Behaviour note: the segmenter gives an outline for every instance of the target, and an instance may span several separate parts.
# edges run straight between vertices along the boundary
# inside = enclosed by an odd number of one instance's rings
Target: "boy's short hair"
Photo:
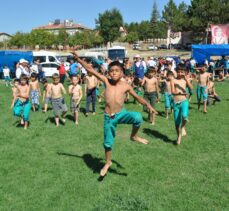
[[[186,68],[184,64],[179,64],[176,68],[177,73],[178,72],[183,71],[185,71]]]
[[[155,67],[149,67],[148,73],[156,73],[156,71]]]
[[[21,74],[20,78],[20,82],[22,80],[26,80],[27,82],[28,78],[25,74]]]
[[[111,62],[108,66],[108,71],[110,71],[111,67],[116,66],[117,66],[123,71],[124,70],[123,65],[124,64],[122,64],[118,61],[115,61]]]
[[[33,72],[31,75],[31,78],[37,78],[37,74]]]
[[[71,77],[71,81],[74,77],[75,78],[79,79],[80,78],[76,75],[74,73]]]
[[[14,83],[18,82],[19,84],[20,80],[16,78],[17,79],[14,79],[13,83]]]
[[[48,82],[46,78],[43,78],[41,82],[43,84],[47,83]]]
[[[52,76],[52,79],[55,79],[60,78],[58,73],[54,73]]]
[[[167,77],[171,75],[174,76],[173,72],[169,70],[166,75]]]

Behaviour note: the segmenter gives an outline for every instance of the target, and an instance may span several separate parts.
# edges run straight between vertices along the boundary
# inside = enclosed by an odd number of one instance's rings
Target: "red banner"
[[[229,38],[229,24],[224,24],[226,25],[211,25],[211,32],[212,36],[211,43],[214,44],[228,44]]]

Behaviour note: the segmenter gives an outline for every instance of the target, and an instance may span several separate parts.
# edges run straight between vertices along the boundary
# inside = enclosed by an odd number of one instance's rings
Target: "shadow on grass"
[[[85,163],[89,169],[90,169],[95,173],[99,174],[101,169],[103,168],[104,164],[102,161],[104,159],[100,158],[94,157],[90,154],[88,153],[81,156],[68,153],[58,152],[56,153],[61,156],[66,156],[78,158],[82,159]],[[116,170],[112,168],[109,168],[108,172],[122,176],[127,176],[127,173],[121,173]],[[111,161],[119,168],[124,169],[124,167],[116,161],[114,160]],[[101,181],[105,178],[100,176],[98,179],[98,181]]]
[[[45,123],[51,122],[52,123],[55,125],[56,124],[55,121],[55,117],[48,117],[47,119],[46,117]],[[64,125],[64,124],[60,119],[59,124]]]
[[[74,116],[72,115],[68,115],[70,114],[66,115],[66,119],[67,119],[74,122],[75,120],[74,121]]]
[[[158,133],[158,131],[146,128],[144,128],[143,131],[144,133],[151,137],[155,137],[166,143],[167,143],[171,144],[176,145],[176,141],[174,141],[168,138],[169,137],[165,135],[160,133],[159,131]]]

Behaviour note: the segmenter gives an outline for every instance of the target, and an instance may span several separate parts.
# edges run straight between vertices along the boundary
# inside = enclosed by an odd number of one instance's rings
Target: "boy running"
[[[48,79],[43,78],[42,81],[42,82],[44,89],[43,94],[42,101],[44,104],[44,109],[42,110],[45,114],[48,110],[48,104],[51,103],[51,94],[47,91],[50,90],[50,85],[47,80]]]
[[[159,102],[159,90],[158,81],[156,77],[156,72],[155,68],[151,67],[150,66],[149,72],[148,70],[147,76],[143,78],[142,84],[144,87],[145,92],[144,93],[144,99],[148,102],[149,102],[154,109],[157,102],[158,100]],[[150,112],[148,117],[151,122],[152,125],[155,125],[155,114]]]
[[[120,80],[123,76],[123,68],[121,64],[117,61],[113,62],[109,64],[109,73],[110,79],[107,78],[93,69],[94,68],[79,58],[77,54],[73,53],[74,57],[87,71],[95,76],[104,83],[106,88],[105,93],[105,99],[106,101],[104,118],[104,143],[106,163],[102,169],[100,173],[101,176],[105,176],[109,168],[112,164],[111,159],[111,152],[114,141],[116,129],[117,124],[132,124],[133,126],[132,132],[130,138],[134,141],[139,142],[144,144],[148,144],[148,141],[138,136],[138,132],[141,124],[143,122],[141,114],[137,112],[130,112],[124,109],[123,106],[126,94],[128,92],[135,98],[143,105],[147,106],[150,111],[157,113],[151,106],[150,104],[136,94],[131,86],[124,81]]]
[[[95,115],[96,109],[96,90],[98,83],[98,79],[93,75],[89,72],[87,76],[85,78],[85,88],[86,104],[86,116],[88,116],[89,112],[90,105],[92,102],[92,109],[93,115]],[[90,63],[89,66],[92,66]]]
[[[29,99],[29,87],[27,83],[27,79],[28,80],[26,75],[22,74],[20,77],[20,84],[15,88],[17,88],[17,92],[15,89],[15,101],[14,105],[13,110],[15,116],[21,117],[21,124],[24,125],[24,129],[26,129],[28,128],[29,116],[31,105]]]
[[[166,119],[168,119],[169,110],[171,109],[172,112],[173,106],[173,98],[171,88],[171,80],[175,79],[174,78],[174,76],[172,71],[168,71],[167,73],[167,77],[165,81],[165,91],[164,95],[165,111]]]
[[[208,97],[207,88],[209,80],[210,75],[206,71],[206,65],[204,65],[200,70],[197,80],[198,80],[197,93],[198,109],[199,112],[200,110],[201,99],[203,96],[204,106],[204,113],[207,113],[207,101]]]
[[[192,89],[192,85],[186,77],[185,74],[185,66],[181,65],[180,64],[177,68],[177,78],[175,79],[171,79],[171,90],[174,97],[174,118],[177,135],[177,144],[179,145],[181,142],[181,138],[182,136],[186,136],[186,133],[185,126],[188,120],[189,108],[189,102],[187,98],[186,97],[186,89],[187,85],[190,89]]]
[[[55,121],[57,128],[59,125],[59,121],[60,115],[62,118],[62,122],[65,123],[65,115],[67,112],[67,107],[66,105],[63,97],[62,94],[66,94],[66,91],[63,85],[63,84],[60,83],[60,78],[58,74],[56,73],[52,75],[53,82],[48,88],[48,93],[50,93],[51,97],[52,105],[55,117]]]
[[[79,78],[76,76],[72,76],[71,81],[71,85],[69,87],[69,94],[71,97],[71,101],[70,103],[71,107],[71,111],[74,115],[74,120],[77,127],[78,125],[78,113],[80,110],[80,102],[82,98],[82,87],[78,84],[79,82]]]
[[[36,109],[39,109],[39,98],[41,94],[40,93],[40,89],[38,79],[37,81],[38,75],[36,73],[32,73],[31,76],[31,81],[29,83],[30,91],[30,95],[32,104],[32,108],[35,113]]]

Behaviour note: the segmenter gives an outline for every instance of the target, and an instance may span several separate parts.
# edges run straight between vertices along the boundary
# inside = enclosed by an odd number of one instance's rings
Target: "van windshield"
[[[110,49],[112,50],[108,50],[108,57],[112,60],[117,60],[115,59],[123,60],[125,57],[125,50],[123,49]]]

